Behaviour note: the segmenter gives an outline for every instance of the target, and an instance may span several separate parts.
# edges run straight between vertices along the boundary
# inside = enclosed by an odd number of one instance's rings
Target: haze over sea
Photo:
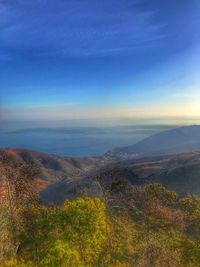
[[[50,122],[42,123],[20,123],[18,122],[2,123],[0,131],[0,147],[24,148],[29,149],[66,156],[97,156],[103,154],[109,150],[118,147],[131,145],[151,135],[173,128],[183,125],[194,124],[199,124],[199,119],[182,119],[177,120],[162,119],[162,121],[156,120],[146,120],[124,121],[122,125],[121,121],[97,123],[91,122],[66,122],[48,123]]]

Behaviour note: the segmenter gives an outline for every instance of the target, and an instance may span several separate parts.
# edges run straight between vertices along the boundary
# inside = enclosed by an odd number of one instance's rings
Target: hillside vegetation
[[[11,215],[11,209],[1,206],[1,226],[1,267],[57,267],[106,266],[111,267],[115,266],[158,267],[195,267],[200,266],[200,197],[191,195],[180,198],[176,192],[170,191],[158,184],[152,184],[141,186],[131,186],[122,182],[118,182],[110,194],[105,192],[105,201],[95,198],[78,198],[73,201],[66,200],[63,205],[58,206],[50,205],[44,205],[37,201],[33,204],[28,202],[23,206],[16,205]],[[15,222],[15,231],[13,232],[13,222]]]

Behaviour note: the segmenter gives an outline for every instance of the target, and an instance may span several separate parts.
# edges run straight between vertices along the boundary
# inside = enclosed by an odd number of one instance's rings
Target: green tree
[[[21,237],[21,256],[26,259],[34,262],[39,266],[54,266],[49,264],[52,262],[57,266],[74,266],[74,262],[76,262],[76,266],[92,266],[100,261],[100,256],[108,241],[108,235],[110,230],[106,212],[106,206],[100,199],[80,198],[73,201],[65,201],[64,205],[56,208],[54,207],[48,207],[41,205],[33,206],[24,211],[24,225]]]

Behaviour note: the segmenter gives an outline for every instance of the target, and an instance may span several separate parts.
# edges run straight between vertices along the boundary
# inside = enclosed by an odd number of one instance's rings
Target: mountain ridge
[[[188,126],[179,127],[172,129],[164,131],[146,138],[133,145],[114,149],[105,154],[110,158],[114,157],[124,159],[132,157],[136,157],[166,155],[181,153],[186,152],[191,152],[200,150],[200,125],[194,125]]]

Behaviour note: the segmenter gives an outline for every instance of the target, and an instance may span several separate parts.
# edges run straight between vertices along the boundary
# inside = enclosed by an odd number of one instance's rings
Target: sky
[[[18,120],[23,121],[48,121],[93,119],[97,120],[118,118],[122,119],[157,117],[200,117],[200,4],[198,0],[98,0],[0,0],[0,121]]]

